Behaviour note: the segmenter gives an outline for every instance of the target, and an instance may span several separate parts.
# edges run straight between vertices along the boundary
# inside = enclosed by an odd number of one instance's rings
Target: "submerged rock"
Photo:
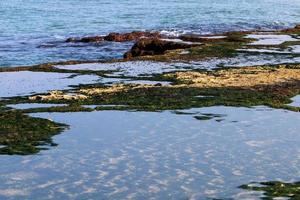
[[[50,120],[32,117],[24,114],[23,112],[15,110],[11,110],[4,112],[0,112],[0,155],[29,155],[38,153],[42,150],[46,150],[52,146],[56,146],[57,144],[53,142],[52,138],[53,136],[61,133],[64,129],[68,127],[67,125],[53,122]]]
[[[195,42],[207,42],[223,40],[227,37],[225,36],[203,36],[195,34],[186,34],[179,36],[179,40],[180,39],[184,41]]]
[[[77,38],[71,37],[73,38],[69,38],[65,41],[68,42],[74,42],[72,43],[79,42],[87,43],[94,42],[100,42],[104,40],[102,36],[91,36],[89,37]]]
[[[196,43],[186,42],[179,40],[166,40],[155,38],[144,38],[136,42],[130,51],[124,54],[124,58],[128,59],[133,57],[151,55],[158,55],[163,54],[168,50],[184,49],[193,47],[201,45],[200,43]]]
[[[300,24],[298,24],[293,28],[285,29],[280,32],[295,34],[293,33],[300,34]]]
[[[300,24],[299,24],[294,27],[296,29],[300,29]]]
[[[147,32],[137,31],[133,31],[133,32],[121,34],[122,33],[110,33],[106,36],[94,36],[79,38],[73,38],[75,37],[69,38],[65,41],[68,42],[81,42],[85,43],[96,42],[106,41],[121,42],[134,41],[144,37],[145,38],[161,38],[162,36],[157,32]]]

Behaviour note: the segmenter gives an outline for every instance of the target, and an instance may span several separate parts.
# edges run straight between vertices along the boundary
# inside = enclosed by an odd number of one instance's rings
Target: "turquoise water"
[[[132,44],[104,43],[96,45],[73,45],[62,43],[67,37],[76,36],[106,34],[110,32],[126,32],[136,30],[156,30],[176,32],[195,32],[200,33],[223,32],[229,30],[243,30],[263,28],[268,29],[275,29],[293,26],[300,21],[300,2],[296,0],[192,0],[185,1],[173,0],[158,1],[126,0],[113,1],[107,0],[26,0],[0,1],[0,66],[8,66],[29,65],[54,61],[73,60],[89,60],[106,59],[114,57],[120,57]]]

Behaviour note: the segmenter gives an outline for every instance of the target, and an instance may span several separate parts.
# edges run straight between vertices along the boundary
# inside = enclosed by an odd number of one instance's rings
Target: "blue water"
[[[30,65],[54,61],[75,60],[93,60],[120,57],[130,47],[131,43],[124,44],[114,43],[104,43],[96,45],[73,45],[62,43],[67,37],[104,34],[111,32],[126,32],[136,30],[163,30],[183,32],[195,32],[200,33],[223,32],[229,30],[238,30],[263,28],[268,29],[277,29],[292,26],[300,22],[300,1],[296,0],[189,0],[185,1],[173,0],[166,0],[162,1],[156,0],[149,1],[135,0],[121,0],[117,1],[105,0],[1,0],[0,4],[0,66],[7,66]]]
[[[269,109],[264,107],[250,108],[216,107],[194,109],[185,111],[195,114],[187,115],[176,115],[169,111],[161,112],[145,112],[105,111],[86,113],[45,113],[33,115],[72,125],[70,129],[54,138],[58,146],[42,152],[38,155],[24,156],[1,156],[0,175],[0,199],[62,199],[92,199],[119,200],[128,199],[143,200],[147,199],[164,200],[170,199],[179,200],[198,200],[229,199],[236,200],[249,199],[254,200],[259,199],[258,193],[251,193],[238,189],[239,185],[257,181],[281,180],[286,181],[298,181],[300,170],[299,144],[300,140],[299,129],[300,113]],[[203,121],[194,119],[194,115],[199,116],[208,112],[222,117]]]

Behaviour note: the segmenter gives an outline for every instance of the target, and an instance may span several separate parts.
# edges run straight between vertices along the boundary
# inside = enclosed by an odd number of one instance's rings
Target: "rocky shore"
[[[136,41],[142,38],[163,38],[163,36],[158,32],[151,32],[133,31],[135,32],[127,33],[122,33],[124,34],[118,33],[109,33],[108,35],[104,36],[91,36],[80,38],[69,38],[65,41],[68,42],[75,42],[73,43],[80,42],[86,43],[97,42],[108,41],[117,42],[121,42]]]
[[[237,56],[242,57],[265,54],[284,55],[289,55],[289,59],[298,58],[300,53],[296,50],[300,43],[300,25],[293,28],[279,31],[267,32],[262,31],[242,32],[230,32],[219,35],[183,35],[176,37],[168,37],[157,32],[135,32],[122,34],[112,33],[105,36],[101,36],[78,38],[70,38],[65,42],[79,42],[90,43],[107,41],[120,42],[134,41],[132,48],[124,55],[124,59],[104,61],[97,63],[72,61],[57,63],[50,63],[28,67],[0,68],[0,73],[21,73],[25,71],[33,73],[63,74],[68,76],[66,80],[81,76],[90,76],[97,77],[104,82],[96,83],[80,83],[70,86],[71,89],[59,89],[24,95],[3,96],[0,102],[0,154],[19,154],[24,155],[36,153],[43,149],[43,145],[55,145],[51,140],[52,136],[59,133],[68,126],[57,123],[28,116],[27,113],[53,112],[89,112],[95,110],[138,110],[151,111],[172,110],[204,107],[217,105],[234,106],[244,106],[248,107],[261,105],[294,111],[300,111],[299,107],[289,105],[291,98],[300,93],[300,63],[269,64],[252,66],[219,67],[211,69],[192,68],[194,62],[205,62],[209,64],[210,60],[227,59],[236,59]],[[55,106],[21,109],[13,109],[7,105],[14,104],[25,104],[37,103],[49,104]],[[144,74],[142,68],[148,68],[156,72]],[[127,65],[129,70],[142,71],[138,73],[125,73]],[[33,78],[31,85],[37,84]],[[95,107],[85,107],[91,104]],[[11,87],[18,87],[16,84]]]
[[[184,34],[183,34],[176,37],[172,36],[164,35],[158,32],[148,32],[136,31],[129,33],[110,33],[105,36],[91,36],[80,38],[69,38],[65,41],[69,43],[71,42],[76,43],[80,42],[85,43],[97,43],[105,41],[118,42],[126,42],[131,41],[135,42],[131,49],[127,53],[123,54],[125,59],[133,59],[134,57],[160,55],[164,55],[169,51],[176,50],[189,49],[193,47],[201,47],[200,49],[207,50],[205,49],[223,46],[225,52],[227,50],[226,47],[230,48],[237,48],[248,43],[255,40],[254,38],[248,38],[245,36],[252,34],[262,34],[289,35],[299,35],[300,31],[300,25],[297,25],[293,28],[276,31],[250,31],[228,32],[223,34],[213,35]],[[182,55],[179,59],[187,59],[187,56]],[[164,59],[168,58],[168,56],[165,56]],[[197,59],[195,56],[193,59]],[[273,46],[271,45],[265,45],[268,46]]]

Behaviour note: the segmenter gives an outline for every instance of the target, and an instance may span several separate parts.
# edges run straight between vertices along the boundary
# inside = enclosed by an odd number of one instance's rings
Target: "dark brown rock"
[[[68,42],[75,42],[79,40],[80,40],[80,39],[72,37],[70,38],[69,38],[65,41]]]
[[[69,38],[65,41],[68,42],[79,42],[88,43],[105,41],[124,42],[131,41],[135,41],[139,39],[144,37],[147,38],[161,38],[162,36],[157,32],[151,32],[133,31],[135,32],[121,34],[119,33],[111,33],[106,36],[102,37],[103,36],[95,36],[79,38]]]
[[[103,37],[99,36],[96,36],[92,37],[85,37],[81,39],[81,42],[89,43],[90,42],[99,42],[103,41]]]
[[[68,42],[75,42],[73,43],[77,42],[90,43],[95,42],[99,42],[103,41],[103,37],[99,36],[89,36],[91,37],[76,38],[69,38],[65,41]]]
[[[136,31],[134,32],[121,34],[119,33],[111,33],[103,38],[105,39],[103,40],[110,41],[119,42],[134,41],[139,39],[143,37],[148,38],[159,38],[160,36],[161,35],[157,32],[152,33],[150,32],[144,32]]]
[[[292,34],[300,34],[300,24],[298,24],[293,28],[285,29],[280,32],[282,32]]]
[[[196,44],[191,43],[181,42],[169,40],[165,40],[154,38],[143,38],[136,42],[130,51],[124,54],[124,58],[130,59],[130,58],[139,56],[152,55],[159,55],[163,54],[168,50],[184,49],[189,48],[201,45],[198,43],[194,43]]]

